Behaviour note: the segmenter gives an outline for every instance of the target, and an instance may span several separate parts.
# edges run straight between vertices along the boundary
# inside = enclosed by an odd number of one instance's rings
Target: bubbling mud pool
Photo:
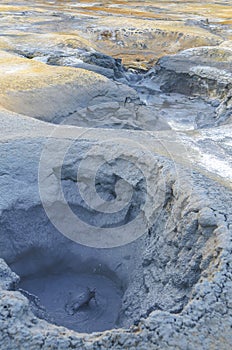
[[[43,317],[49,321],[57,325],[64,326],[70,329],[80,332],[87,332],[87,333],[111,329],[117,326],[118,313],[121,305],[122,291],[118,285],[113,281],[105,276],[92,273],[87,273],[64,272],[58,274],[52,270],[47,273],[43,273],[22,278],[19,287],[35,295],[39,298],[41,306],[36,308],[38,316]],[[88,296],[90,290],[96,290],[95,299],[90,299]]]

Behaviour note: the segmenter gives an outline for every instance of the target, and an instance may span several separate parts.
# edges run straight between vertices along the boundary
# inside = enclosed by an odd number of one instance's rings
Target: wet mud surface
[[[61,325],[81,333],[85,332],[89,333],[111,329],[117,327],[118,314],[120,309],[122,292],[118,286],[112,281],[106,277],[88,273],[73,273],[67,272],[56,274],[51,272],[47,275],[40,275],[25,277],[21,280],[19,287],[37,296],[44,307],[49,321],[57,325]],[[91,299],[86,306],[84,302],[88,300],[88,289],[92,290],[96,289],[95,299]]]

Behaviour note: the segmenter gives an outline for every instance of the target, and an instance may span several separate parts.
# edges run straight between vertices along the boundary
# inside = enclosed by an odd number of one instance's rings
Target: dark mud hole
[[[64,326],[79,332],[91,332],[111,329],[118,326],[118,320],[124,288],[123,283],[114,271],[109,268],[107,262],[100,258],[103,252],[77,245],[63,239],[67,242],[58,243],[57,252],[54,241],[54,250],[50,247],[46,250],[35,247],[28,251],[23,255],[16,258],[11,267],[21,278],[20,282],[17,288],[29,299],[32,310],[37,317],[42,318],[50,322],[60,326]],[[114,259],[120,260],[121,253],[118,257],[112,256],[112,267],[118,265]],[[95,291],[95,298],[89,298],[89,291]],[[63,252],[58,257],[58,252],[61,248],[60,244],[63,245]]]
[[[106,276],[94,273],[94,267],[89,271],[78,273],[69,270],[58,273],[52,269],[48,272],[40,273],[22,278],[19,287],[37,296],[45,310],[37,310],[37,314],[45,312],[44,318],[57,325],[61,325],[79,332],[89,332],[100,331],[114,328],[117,324],[118,313],[121,305],[122,291],[117,283]],[[83,303],[88,301],[88,289],[92,290],[96,289],[96,294],[95,299],[91,299],[87,305]],[[73,312],[69,312],[69,308],[73,308]]]
[[[58,232],[49,221],[42,207],[38,206],[27,210],[6,211],[1,217],[0,238],[0,244],[3,248],[2,255],[10,266],[20,277],[19,285],[14,288],[20,291],[28,298],[33,313],[38,317],[60,326],[64,326],[79,332],[88,332],[101,331],[119,327],[122,323],[120,316],[123,294],[127,288],[136,260],[140,260],[138,253],[139,241],[124,247],[109,249],[98,249],[86,247],[71,241]],[[95,297],[84,305],[85,298],[88,294],[88,289],[96,291]],[[74,304],[76,309],[72,315],[69,310]]]

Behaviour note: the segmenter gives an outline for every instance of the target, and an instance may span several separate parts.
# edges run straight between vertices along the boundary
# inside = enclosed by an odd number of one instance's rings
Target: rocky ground
[[[79,1],[35,1],[31,4],[22,0],[11,2],[3,0],[0,6],[0,144],[1,154],[0,165],[0,349],[20,349],[215,349],[230,350],[232,342],[232,273],[232,214],[232,141],[231,134],[232,110],[232,13],[229,1],[159,1],[109,1],[105,2]],[[86,303],[87,288],[96,288],[96,298]],[[74,307],[74,314],[67,313],[67,304]]]

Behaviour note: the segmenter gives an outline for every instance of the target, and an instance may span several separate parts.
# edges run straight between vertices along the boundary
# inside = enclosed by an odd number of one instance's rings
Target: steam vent
[[[109,350],[232,350],[232,0],[145,0],[141,1],[127,0],[1,0],[0,9],[0,350]]]

